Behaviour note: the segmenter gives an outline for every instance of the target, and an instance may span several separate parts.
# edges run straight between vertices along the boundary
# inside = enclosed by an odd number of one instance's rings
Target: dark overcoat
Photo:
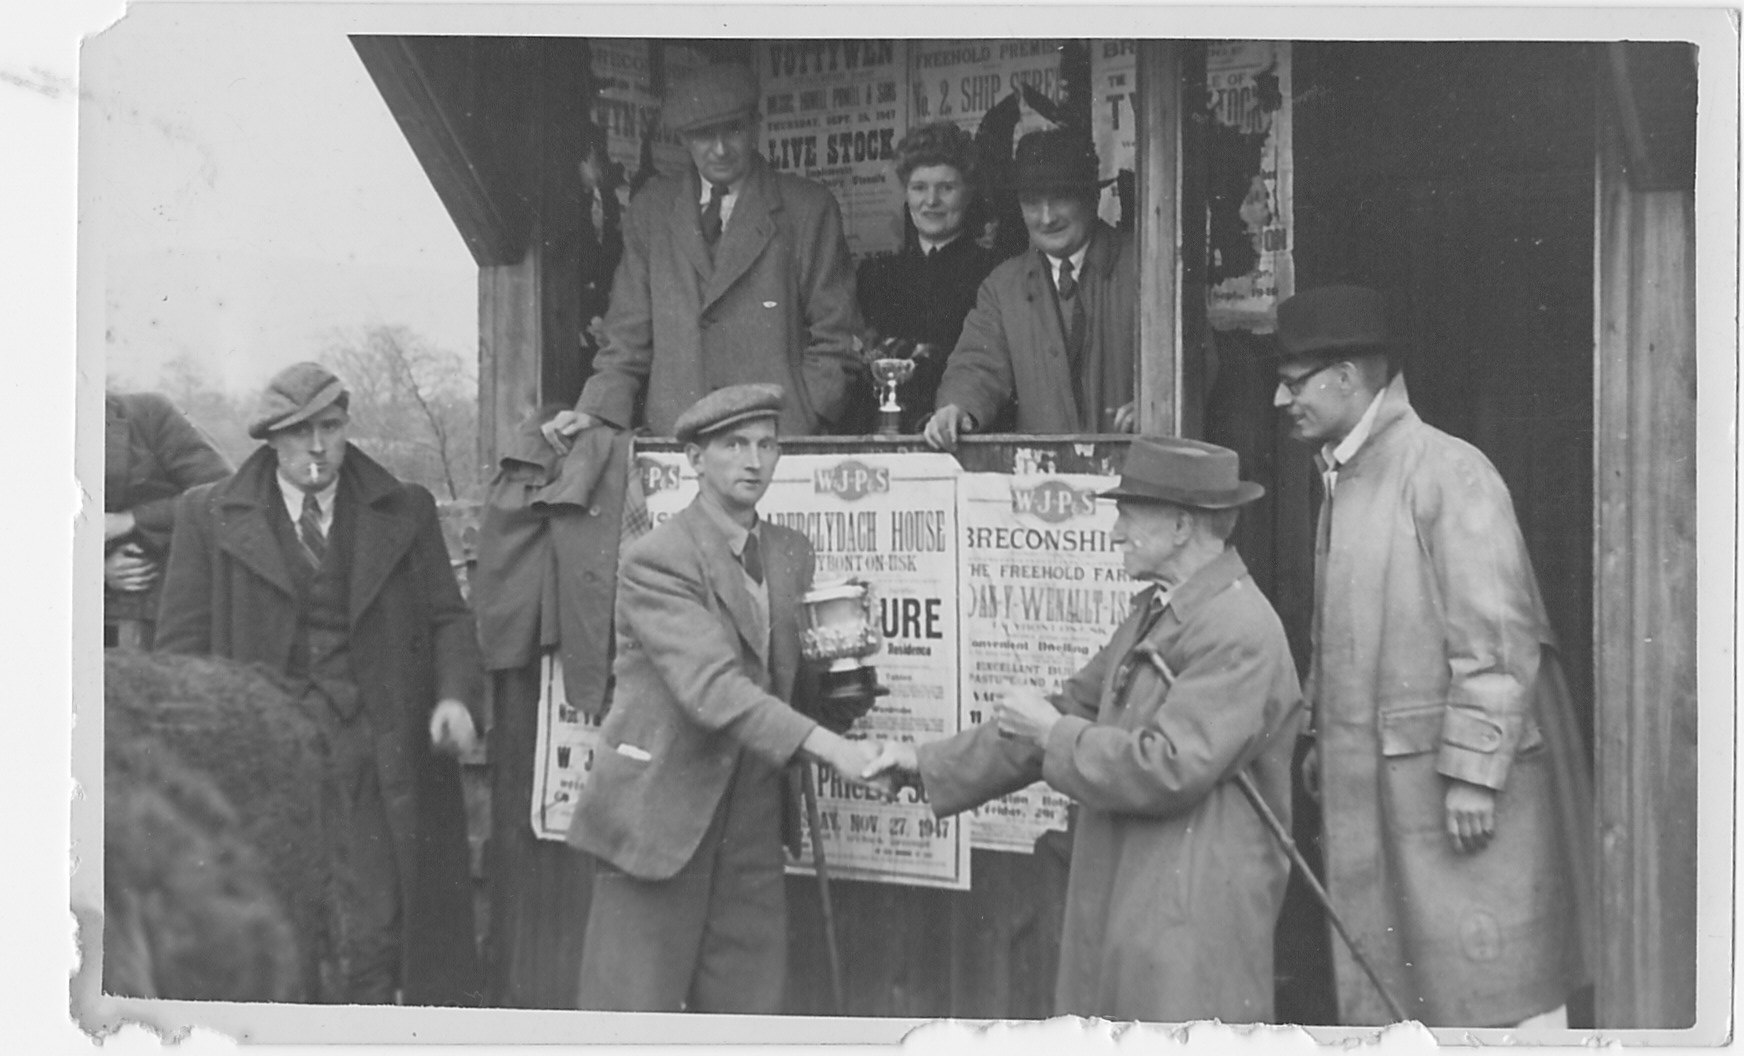
[[[105,401],[104,511],[109,512],[133,511],[135,523],[134,537],[155,560],[167,550],[173,526],[177,496],[190,487],[219,479],[230,473],[230,466],[203,435],[164,397],[155,393],[109,394]]]
[[[1273,933],[1289,872],[1290,862],[1234,779],[1245,771],[1286,827],[1290,818],[1290,768],[1303,702],[1281,621],[1231,548],[1178,587],[1160,617],[1140,640],[1143,614],[1155,591],[1143,591],[1107,646],[1066,683],[1054,703],[1062,713],[1041,748],[1001,736],[993,721],[918,748],[922,777],[933,811],[944,817],[1041,779],[1078,802],[1054,1012],[1122,1020],[1264,1022],[1273,1012]],[[1153,649],[1167,672],[1144,658]]]
[[[700,182],[693,166],[682,176],[652,180],[632,201],[624,227],[624,253],[613,281],[611,302],[604,321],[605,341],[575,408],[624,429],[633,427],[638,398],[644,402],[641,423],[658,436],[672,436],[677,416],[703,395],[725,386],[753,382],[782,384],[787,394],[780,425],[783,435],[816,435],[841,418],[850,378],[861,369],[852,343],[859,326],[852,265],[837,204],[829,189],[813,181],[773,171],[755,154],[727,224],[711,255],[700,230]]]
[[[915,357],[915,371],[898,389],[903,432],[919,432],[934,409],[934,400],[947,360],[958,341],[967,315],[975,306],[980,286],[996,263],[994,255],[965,233],[929,255],[924,253],[914,233],[898,254],[865,259],[858,270],[857,293],[860,309],[870,332],[879,338],[895,337],[929,347]],[[864,422],[870,432],[878,393],[870,390],[862,396]]]
[[[149,559],[161,563],[167,551],[174,523],[177,497],[188,488],[225,477],[232,469],[201,433],[166,398],[155,393],[107,393],[105,403],[104,511],[133,513],[135,525],[130,535],[107,541],[106,551],[137,542]],[[148,591],[132,593],[105,590],[105,614],[108,619],[152,620],[157,608],[161,577]]]
[[[966,317],[956,346],[949,358],[934,401],[938,407],[956,404],[985,428],[1014,400],[1016,433],[1051,435],[1112,431],[1111,412],[1134,399],[1138,307],[1136,258],[1131,238],[1096,220],[1079,283],[1086,321],[1082,377],[1087,395],[1098,406],[1095,418],[1086,415],[1074,399],[1076,390],[1049,265],[1041,252],[1031,249],[996,266],[981,285],[975,307]]]
[[[1423,422],[1412,408],[1402,374],[1383,392],[1371,434],[1341,469],[1320,514],[1314,647],[1308,689],[1319,731],[1326,886],[1339,913],[1408,1015],[1432,1026],[1507,1026],[1556,1007],[1589,978],[1585,951],[1594,869],[1590,776],[1545,609],[1506,485],[1477,448]],[[1444,799],[1449,777],[1496,790],[1496,837],[1477,853],[1459,853],[1446,835]],[[1333,944],[1341,1022],[1382,1024],[1391,1018],[1378,993],[1340,943]]]
[[[458,764],[431,749],[429,720],[436,701],[453,697],[477,710],[483,686],[473,619],[459,593],[429,491],[399,481],[354,446],[347,448],[340,476],[339,502],[350,504],[353,530],[349,568],[350,648],[355,682],[372,729],[381,789],[395,840],[402,890],[402,979],[407,1004],[476,1004],[483,993],[474,934],[468,849]],[[156,647],[160,651],[220,657],[256,666],[272,676],[288,671],[298,623],[297,589],[270,517],[283,514],[274,451],[263,445],[232,477],[188,491],[181,498],[160,608]]]

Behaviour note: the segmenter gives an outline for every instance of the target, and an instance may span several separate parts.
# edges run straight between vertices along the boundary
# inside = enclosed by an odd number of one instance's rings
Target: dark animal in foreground
[[[128,996],[245,1001],[310,1001],[332,994],[337,975],[337,928],[326,839],[331,809],[324,791],[325,742],[315,721],[272,681],[254,671],[225,661],[109,651],[105,658],[105,881],[104,990]]]

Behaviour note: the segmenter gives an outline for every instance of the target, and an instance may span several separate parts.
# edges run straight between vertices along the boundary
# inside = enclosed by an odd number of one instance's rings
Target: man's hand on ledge
[[[601,424],[601,420],[587,413],[566,409],[559,412],[541,426],[541,432],[547,442],[559,453],[567,453],[572,438],[582,430]]]
[[[936,449],[954,452],[959,437],[975,431],[977,424],[974,417],[955,404],[949,404],[936,410],[924,427],[923,434],[927,443]]]

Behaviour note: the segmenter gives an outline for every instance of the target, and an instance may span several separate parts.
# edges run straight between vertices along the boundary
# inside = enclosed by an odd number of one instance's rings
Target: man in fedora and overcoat
[[[398,480],[347,441],[349,396],[342,382],[318,363],[288,366],[267,384],[248,433],[264,443],[233,475],[183,493],[170,548],[155,645],[158,651],[213,656],[256,667],[288,688],[320,722],[329,748],[328,778],[337,812],[334,848],[342,973],[337,996],[346,1003],[478,1004],[482,990],[473,926],[472,889],[458,765],[453,757],[473,747],[482,683],[474,624],[457,588],[430,492]]]
[[[785,843],[792,848],[798,822],[790,763],[822,762],[856,783],[874,755],[868,745],[839,735],[872,703],[830,703],[815,694],[816,670],[801,664],[800,600],[811,584],[815,557],[805,534],[758,517],[756,506],[771,482],[780,453],[778,422],[788,402],[777,385],[749,384],[717,389],[680,415],[674,426],[699,483],[693,503],[623,549],[616,598],[615,690],[588,779],[577,799],[568,842],[597,859],[592,897],[583,943],[579,1004],[591,1010],[767,1014],[779,1012],[786,981]]]
[[[1273,1012],[1273,932],[1291,864],[1234,779],[1245,771],[1287,827],[1290,815],[1290,766],[1302,709],[1296,670],[1280,620],[1228,541],[1241,507],[1264,494],[1262,486],[1239,480],[1235,452],[1194,440],[1141,437],[1132,443],[1118,487],[1102,495],[1118,503],[1112,541],[1123,550],[1126,573],[1151,585],[1133,597],[1130,613],[1105,647],[1051,696],[1032,686],[1009,689],[987,722],[939,742],[885,746],[870,773],[917,774],[935,814],[951,815],[1041,780],[1078,803],[1054,1012],[1123,1020],[1263,1022]]]
[[[1303,778],[1322,806],[1326,885],[1334,906],[1406,1014],[1435,1027],[1506,1027],[1547,1016],[1543,1025],[1566,1025],[1565,1002],[1590,976],[1585,954],[1592,874],[1590,779],[1550,626],[1508,490],[1493,464],[1476,447],[1422,421],[1412,407],[1379,293],[1357,286],[1328,286],[1301,292],[1279,306],[1276,406],[1287,416],[1293,438],[1314,446],[1321,479],[1311,660],[1307,689],[1316,733]],[[1334,945],[1339,1018],[1349,1024],[1382,1024],[1391,1018],[1379,994],[1342,945]]]
[[[924,434],[932,446],[951,451],[960,435],[1008,423],[1020,434],[1129,433],[1134,427],[1137,268],[1133,240],[1097,218],[1099,180],[1097,155],[1088,136],[1065,127],[1029,133],[1017,145],[1009,187],[1018,197],[1031,248],[996,267],[983,282],[945,369]]]
[[[672,436],[677,417],[701,396],[735,383],[773,383],[786,392],[780,418],[783,435],[823,434],[843,416],[850,378],[861,368],[852,342],[859,325],[852,263],[837,202],[829,189],[814,181],[772,169],[757,152],[758,86],[752,70],[736,63],[701,67],[676,79],[663,98],[664,127],[684,140],[692,162],[682,174],[652,179],[631,201],[623,231],[624,246],[603,325],[604,342],[573,411],[560,412],[543,427],[546,439],[561,450],[580,429],[603,423],[623,429],[644,425],[655,435]]]

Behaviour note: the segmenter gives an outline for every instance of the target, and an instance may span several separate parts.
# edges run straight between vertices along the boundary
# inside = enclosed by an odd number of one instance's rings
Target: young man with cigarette
[[[482,991],[473,927],[466,833],[456,756],[474,746],[477,728],[468,706],[481,700],[481,672],[473,621],[458,591],[429,492],[401,481],[348,442],[349,398],[342,381],[317,363],[288,366],[268,383],[248,433],[264,444],[230,477],[189,490],[180,501],[165,577],[156,644],[158,651],[213,656],[252,666],[278,679],[323,726],[329,749],[327,777],[333,810],[331,847],[337,884],[339,998],[347,1003],[478,1004]]]

